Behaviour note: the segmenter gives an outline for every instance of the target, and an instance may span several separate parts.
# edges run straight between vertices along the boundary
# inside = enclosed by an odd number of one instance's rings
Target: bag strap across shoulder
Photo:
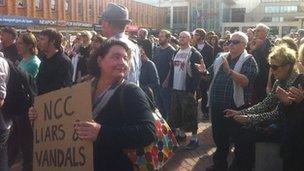
[[[124,92],[127,86],[128,87],[137,88],[139,87],[135,84],[131,83],[125,83],[121,85],[121,89],[119,93],[119,97],[120,107],[123,113],[125,111],[124,102]],[[149,97],[146,93],[144,93],[147,100],[148,100],[149,104],[150,107],[152,111],[155,111],[157,109],[156,105]]]

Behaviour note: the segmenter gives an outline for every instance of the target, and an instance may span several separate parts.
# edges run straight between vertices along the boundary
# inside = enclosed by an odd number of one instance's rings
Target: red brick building
[[[55,27],[62,30],[80,30],[86,28],[91,28],[97,25],[98,28],[98,17],[100,12],[104,10],[109,2],[113,2],[124,5],[129,9],[130,17],[134,21],[130,24],[136,27],[157,28],[161,28],[164,24],[164,10],[161,8],[131,0],[0,0],[0,25],[13,25],[20,28],[27,28],[35,30],[40,30],[47,27]]]

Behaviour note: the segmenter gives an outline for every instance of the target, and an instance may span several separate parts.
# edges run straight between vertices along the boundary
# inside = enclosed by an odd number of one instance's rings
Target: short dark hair
[[[215,34],[216,35],[212,35],[211,38],[211,39],[214,38],[215,40],[215,45],[218,45],[219,41],[219,37]],[[215,46],[214,48],[216,48]]]
[[[49,29],[42,30],[40,34],[40,35],[45,36],[47,36],[49,40],[50,41],[54,41],[54,44],[55,48],[59,50],[60,48],[61,50],[61,47],[63,35],[55,29],[53,28],[47,28]]]
[[[131,52],[127,44],[121,41],[113,39],[108,39],[110,40],[106,40],[104,44],[91,56],[88,62],[88,73],[92,76],[96,78],[98,78],[101,74],[100,69],[98,65],[97,60],[99,58],[104,58],[108,53],[111,48],[112,47],[116,45],[123,47],[127,52],[128,53],[129,61],[131,57]]]
[[[1,32],[5,32],[8,33],[13,36],[14,39],[16,39],[18,35],[18,34],[15,28],[14,27],[6,26],[7,27],[3,27],[1,30]]]

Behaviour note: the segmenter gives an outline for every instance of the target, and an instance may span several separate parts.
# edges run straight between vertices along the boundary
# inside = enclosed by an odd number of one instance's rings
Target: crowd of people
[[[250,171],[254,166],[254,144],[261,141],[280,143],[280,153],[283,160],[283,171],[304,171],[304,114],[304,43],[304,30],[300,29],[297,36],[269,39],[269,27],[261,23],[243,33],[239,31],[231,33],[227,30],[223,36],[211,31],[207,32],[202,28],[197,28],[191,32],[183,31],[176,35],[167,30],[160,30],[157,36],[149,36],[148,30],[141,28],[136,35],[126,35],[125,28],[130,21],[127,8],[118,4],[110,3],[101,16],[102,34],[87,30],[81,31],[72,42],[66,41],[61,33],[54,29],[44,29],[36,36],[30,31],[19,33],[12,27],[2,27],[1,32],[1,50],[3,54],[0,58],[0,106],[5,103],[9,71],[8,60],[35,79],[38,96],[83,81],[92,80],[92,121],[75,121],[75,130],[81,139],[94,142],[94,170],[99,171],[133,170],[134,166],[123,150],[146,146],[156,140],[157,132],[153,120],[150,100],[155,103],[163,117],[174,131],[176,139],[180,142],[188,140],[185,132],[192,132],[185,149],[192,150],[200,145],[197,135],[198,127],[198,100],[201,100],[202,119],[211,120],[213,137],[216,148],[213,158],[214,165],[207,167],[207,171]],[[0,110],[0,171],[7,171],[22,153],[23,171],[31,171],[33,166],[33,134],[31,125],[39,115],[33,106],[23,114],[14,117]],[[227,158],[231,144],[235,147],[233,163],[228,167]]]

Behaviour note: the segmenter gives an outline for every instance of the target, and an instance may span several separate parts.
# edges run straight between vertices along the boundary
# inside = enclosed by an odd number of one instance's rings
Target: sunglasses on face
[[[229,44],[231,44],[235,45],[240,43],[242,41],[238,40],[230,40],[227,42],[229,46]]]

